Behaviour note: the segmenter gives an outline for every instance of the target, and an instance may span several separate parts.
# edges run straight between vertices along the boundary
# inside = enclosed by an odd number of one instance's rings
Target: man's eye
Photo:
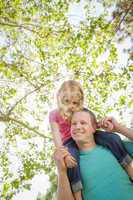
[[[82,125],[86,124],[86,122],[82,121],[81,123]]]

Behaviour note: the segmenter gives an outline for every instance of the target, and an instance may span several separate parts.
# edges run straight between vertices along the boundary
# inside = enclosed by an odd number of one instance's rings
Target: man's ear
[[[94,123],[92,127],[93,127],[94,132],[92,133],[95,133],[97,128],[97,123]]]
[[[99,129],[100,127],[100,126],[99,122],[96,122],[96,129]]]

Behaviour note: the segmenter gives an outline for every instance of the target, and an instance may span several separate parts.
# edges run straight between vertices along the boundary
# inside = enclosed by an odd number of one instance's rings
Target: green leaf
[[[133,72],[133,65],[132,65],[128,67],[129,71]]]

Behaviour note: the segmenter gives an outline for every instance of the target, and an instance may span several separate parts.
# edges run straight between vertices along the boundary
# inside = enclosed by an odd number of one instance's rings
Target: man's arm
[[[125,126],[119,123],[118,123],[116,119],[112,117],[105,117],[105,118],[101,120],[98,124],[98,126],[108,131],[115,132],[117,132],[123,135],[132,140],[133,140],[133,130],[132,128],[128,128]]]
[[[68,152],[63,148],[59,148],[55,151],[54,155],[54,159],[55,159],[58,171],[58,183],[57,196],[57,200],[75,200],[75,199],[71,190],[70,184],[67,176],[67,168],[64,161],[65,156],[67,156]]]
[[[65,173],[60,172],[58,176],[58,185],[57,196],[57,200],[74,200],[74,197],[72,193],[68,179],[67,174]]]

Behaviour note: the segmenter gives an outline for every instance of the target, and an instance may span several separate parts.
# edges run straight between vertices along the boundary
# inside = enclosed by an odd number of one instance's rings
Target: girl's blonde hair
[[[63,83],[57,93],[57,98],[58,108],[61,109],[62,109],[62,103],[63,93],[64,95],[66,91],[67,92],[69,91],[72,96],[74,96],[78,97],[79,103],[79,107],[82,107],[83,106],[84,96],[82,88],[79,82],[78,82],[74,80],[70,80],[63,82]]]

